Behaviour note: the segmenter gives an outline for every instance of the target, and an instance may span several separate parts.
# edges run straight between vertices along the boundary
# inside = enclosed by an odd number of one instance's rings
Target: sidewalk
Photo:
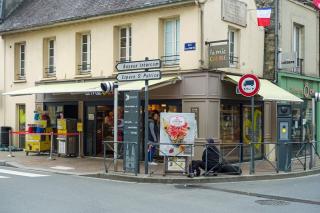
[[[296,177],[320,173],[320,168],[317,169],[304,171],[300,164],[293,163],[293,171],[288,173],[281,172],[277,173],[267,161],[256,161],[256,171],[254,175],[249,175],[249,163],[244,163],[240,165],[243,172],[241,176],[224,175],[220,174],[217,176],[204,176],[193,178],[189,178],[183,173],[170,174],[163,175],[163,164],[160,163],[156,166],[149,166],[149,174],[144,174],[144,165],[142,161],[140,164],[140,173],[136,177],[134,174],[121,172],[114,172],[113,168],[112,160],[107,160],[107,165],[109,169],[109,173],[105,173],[105,170],[103,158],[90,158],[92,157],[80,158],[54,157],[55,160],[49,160],[47,155],[39,155],[31,154],[27,157],[24,152],[13,152],[14,157],[8,157],[9,152],[0,152],[0,166],[10,166],[41,171],[47,171],[62,174],[75,175],[125,181],[147,183],[202,183],[225,182],[229,182],[257,180],[279,179]],[[118,164],[118,168],[121,168],[122,160]],[[298,167],[295,170],[294,167]]]

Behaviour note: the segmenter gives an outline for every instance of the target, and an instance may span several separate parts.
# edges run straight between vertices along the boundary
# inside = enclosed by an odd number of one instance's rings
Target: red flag
[[[314,6],[318,8],[319,10],[320,8],[320,0],[313,0],[313,2]]]

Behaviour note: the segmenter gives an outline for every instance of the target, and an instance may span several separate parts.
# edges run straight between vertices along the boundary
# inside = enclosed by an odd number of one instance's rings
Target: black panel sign
[[[140,113],[140,95],[139,91],[129,91],[124,93],[124,141],[128,143],[124,145],[124,167],[125,171],[130,172],[139,172],[139,149]]]

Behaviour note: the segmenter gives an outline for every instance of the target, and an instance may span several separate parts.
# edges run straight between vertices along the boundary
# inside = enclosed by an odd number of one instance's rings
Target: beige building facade
[[[2,35],[1,68],[4,78],[2,110],[3,115],[0,125],[10,126],[16,130],[26,128],[28,124],[33,122],[35,109],[48,111],[54,127],[57,113],[63,111],[65,115],[84,123],[84,135],[82,139],[82,152],[86,155],[101,155],[101,145],[106,136],[100,134],[108,115],[113,109],[113,95],[102,96],[96,89],[102,81],[113,81],[117,72],[115,65],[120,61],[129,61],[144,60],[145,58],[162,60],[162,80],[151,82],[149,111],[155,110],[171,112],[194,112],[197,118],[199,142],[209,137],[223,143],[250,143],[250,127],[249,123],[250,105],[249,99],[236,93],[236,86],[239,76],[246,73],[252,73],[263,78],[264,29],[257,26],[256,5],[254,0],[233,1],[227,0],[190,1],[186,0],[151,6],[139,7],[121,12],[102,13],[80,18],[76,17],[63,20],[55,20],[40,24],[36,23],[23,26],[14,26],[15,20],[5,20],[0,30]],[[269,115],[272,101],[279,101],[279,97],[274,97],[270,94],[265,96],[261,95],[256,97],[255,119],[255,131],[260,142],[271,141],[272,123]],[[219,43],[227,44],[229,67],[212,68],[209,49]],[[32,5],[22,4],[11,17],[17,18],[36,4],[36,0]],[[143,87],[133,83],[129,84],[120,84],[120,92]],[[264,87],[260,90],[268,90],[269,81],[262,79]],[[14,144],[24,146],[17,137]],[[241,158],[246,159],[247,151],[242,151]],[[65,87],[65,91],[57,90]],[[83,87],[82,93],[78,92]]]

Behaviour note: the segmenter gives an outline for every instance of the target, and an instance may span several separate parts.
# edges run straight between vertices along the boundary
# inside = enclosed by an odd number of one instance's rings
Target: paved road
[[[40,212],[53,213],[103,213],[107,212],[126,213],[144,213],[181,212],[185,213],[194,212],[226,213],[237,212],[253,213],[276,212],[297,212],[320,213],[320,175],[286,180],[258,181],[236,183],[192,185],[187,187],[181,185],[142,184],[121,182],[66,175],[29,171],[4,167],[0,167],[0,213],[36,213]]]

